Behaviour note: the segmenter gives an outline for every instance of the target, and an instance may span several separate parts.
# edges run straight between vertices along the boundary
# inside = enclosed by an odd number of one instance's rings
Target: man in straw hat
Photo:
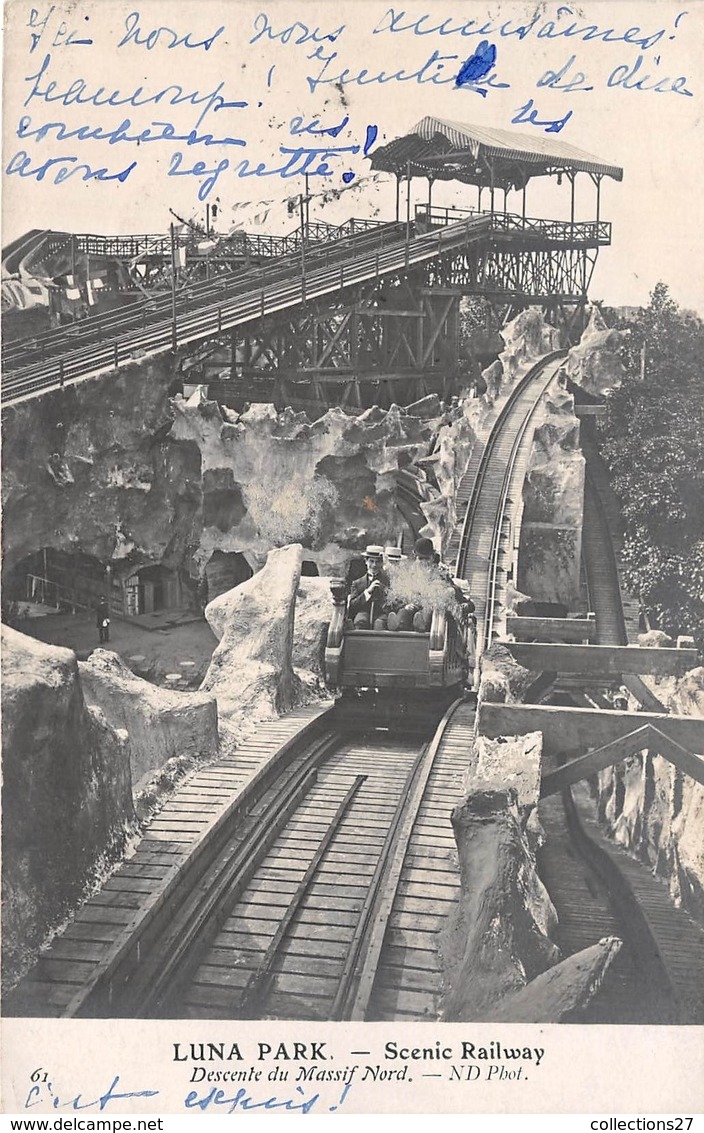
[[[382,612],[390,584],[388,574],[383,567],[384,547],[375,545],[368,545],[365,552],[366,573],[351,583],[348,604],[348,615],[352,620],[355,629],[367,629],[373,626],[376,619]]]

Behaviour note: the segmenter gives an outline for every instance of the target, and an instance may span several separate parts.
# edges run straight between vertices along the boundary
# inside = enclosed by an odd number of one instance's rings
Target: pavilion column
[[[427,205],[428,219],[428,223],[430,226],[430,216],[432,204],[432,196],[433,178],[428,176],[428,200]]]
[[[600,219],[600,186],[602,177],[599,173],[595,178],[596,182],[596,187],[597,191],[596,196],[596,215],[597,233]]]
[[[396,215],[395,217],[397,223],[400,219],[400,181],[401,179],[398,173],[396,175],[396,209],[395,211]]]
[[[490,163],[490,201],[491,213],[494,214],[495,200],[495,176],[494,163],[492,159]]]
[[[407,255],[408,253],[408,246],[410,239],[411,202],[410,196],[411,182],[411,163],[409,159],[407,163],[407,196],[406,219],[406,237]]]

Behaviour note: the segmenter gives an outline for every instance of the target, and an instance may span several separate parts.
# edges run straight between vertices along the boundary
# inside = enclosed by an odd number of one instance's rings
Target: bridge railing
[[[171,252],[171,237],[167,234],[115,235],[110,236],[83,233],[69,236],[48,237],[45,248],[47,256],[72,249],[79,254],[127,259],[135,259],[146,256],[155,256],[169,259]],[[286,235],[275,235],[264,233],[249,233],[243,230],[223,236],[211,237],[218,242],[212,249],[213,258],[222,253],[248,255],[257,258],[277,258],[300,248],[302,230],[298,227]],[[304,227],[306,244],[315,244],[344,238],[382,226],[384,222],[357,218],[351,218],[339,226],[322,221],[308,222]],[[207,239],[205,232],[190,231],[175,234],[175,244],[194,253],[198,253],[198,245]]]
[[[518,233],[533,236],[540,240],[564,243],[609,244],[611,240],[611,224],[606,221],[567,221],[524,217],[518,214],[451,207],[417,205],[415,211],[416,222],[419,227],[427,230],[440,228],[479,216],[491,217],[491,233],[514,235]]]

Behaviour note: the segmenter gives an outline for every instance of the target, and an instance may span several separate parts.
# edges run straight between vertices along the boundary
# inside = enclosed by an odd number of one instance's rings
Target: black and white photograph
[[[702,268],[703,3],[589,0],[584,4],[425,0],[403,8],[378,0],[141,0],[7,0],[4,6],[2,274],[2,1045],[4,1113],[700,1113],[704,1075],[704,272]]]

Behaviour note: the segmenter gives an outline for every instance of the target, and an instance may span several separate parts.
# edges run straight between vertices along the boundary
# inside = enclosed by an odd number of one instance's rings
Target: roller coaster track
[[[4,1005],[6,1014],[63,1016],[413,1020],[438,1018],[444,990],[440,939],[459,896],[457,858],[449,814],[463,798],[463,780],[476,719],[472,702],[461,698],[440,719],[420,705],[369,730],[353,705],[301,710],[264,725],[231,756],[217,760],[188,779],[148,827],[135,853],[80,911]],[[557,353],[535,365],[510,396],[464,490],[471,512],[458,523],[459,565],[475,581],[483,553],[483,641],[491,641],[500,586],[501,538],[521,468],[535,405],[561,365]],[[562,916],[562,947],[574,951],[606,933],[625,936],[605,900],[617,885],[604,862],[570,873],[575,854],[563,818],[555,819],[550,798],[541,804],[554,854],[546,862],[546,878]],[[683,992],[672,995],[673,979],[642,928],[656,913],[639,909],[626,954],[635,980],[617,970],[623,989],[607,1021],[642,1020],[636,1008],[644,980],[650,987],[647,1021],[681,1021]],[[580,799],[568,815],[573,838],[586,838]],[[689,937],[679,950],[684,988],[695,947]],[[660,885],[663,940],[675,912]],[[587,850],[594,860],[605,847]]]
[[[192,286],[172,317],[171,299],[168,295],[114,314],[98,316],[59,333],[53,332],[30,343],[8,348],[3,357],[4,378],[2,392],[2,404],[10,404],[60,386],[113,370],[126,362],[141,360],[178,347],[199,343],[272,314],[283,312],[365,282],[397,274],[432,261],[482,238],[492,226],[489,215],[477,215],[437,231],[405,240],[405,228],[393,223],[342,241],[314,246],[306,257],[304,272],[301,255],[290,255],[272,264]]]
[[[538,857],[540,871],[559,914],[557,942],[566,954],[574,953],[609,934],[623,939],[624,947],[607,975],[603,990],[573,1022],[661,1024],[704,1023],[704,931],[681,909],[674,907],[664,882],[606,838],[597,823],[594,806],[585,784],[540,801],[539,817],[548,838]],[[605,512],[595,485],[587,470],[583,540],[583,555],[590,607],[596,614],[597,644],[621,645],[627,643],[616,558]]]
[[[513,389],[483,448],[477,449],[459,486],[456,499],[459,507],[467,507],[451,542],[450,553],[456,548],[455,575],[468,581],[477,612],[476,670],[478,675],[478,661],[496,633],[496,622],[502,594],[502,584],[512,564],[505,562],[506,541],[510,536],[515,501],[520,495],[532,438],[531,424],[542,395],[558,373],[565,356],[566,351],[556,351],[539,360]]]

